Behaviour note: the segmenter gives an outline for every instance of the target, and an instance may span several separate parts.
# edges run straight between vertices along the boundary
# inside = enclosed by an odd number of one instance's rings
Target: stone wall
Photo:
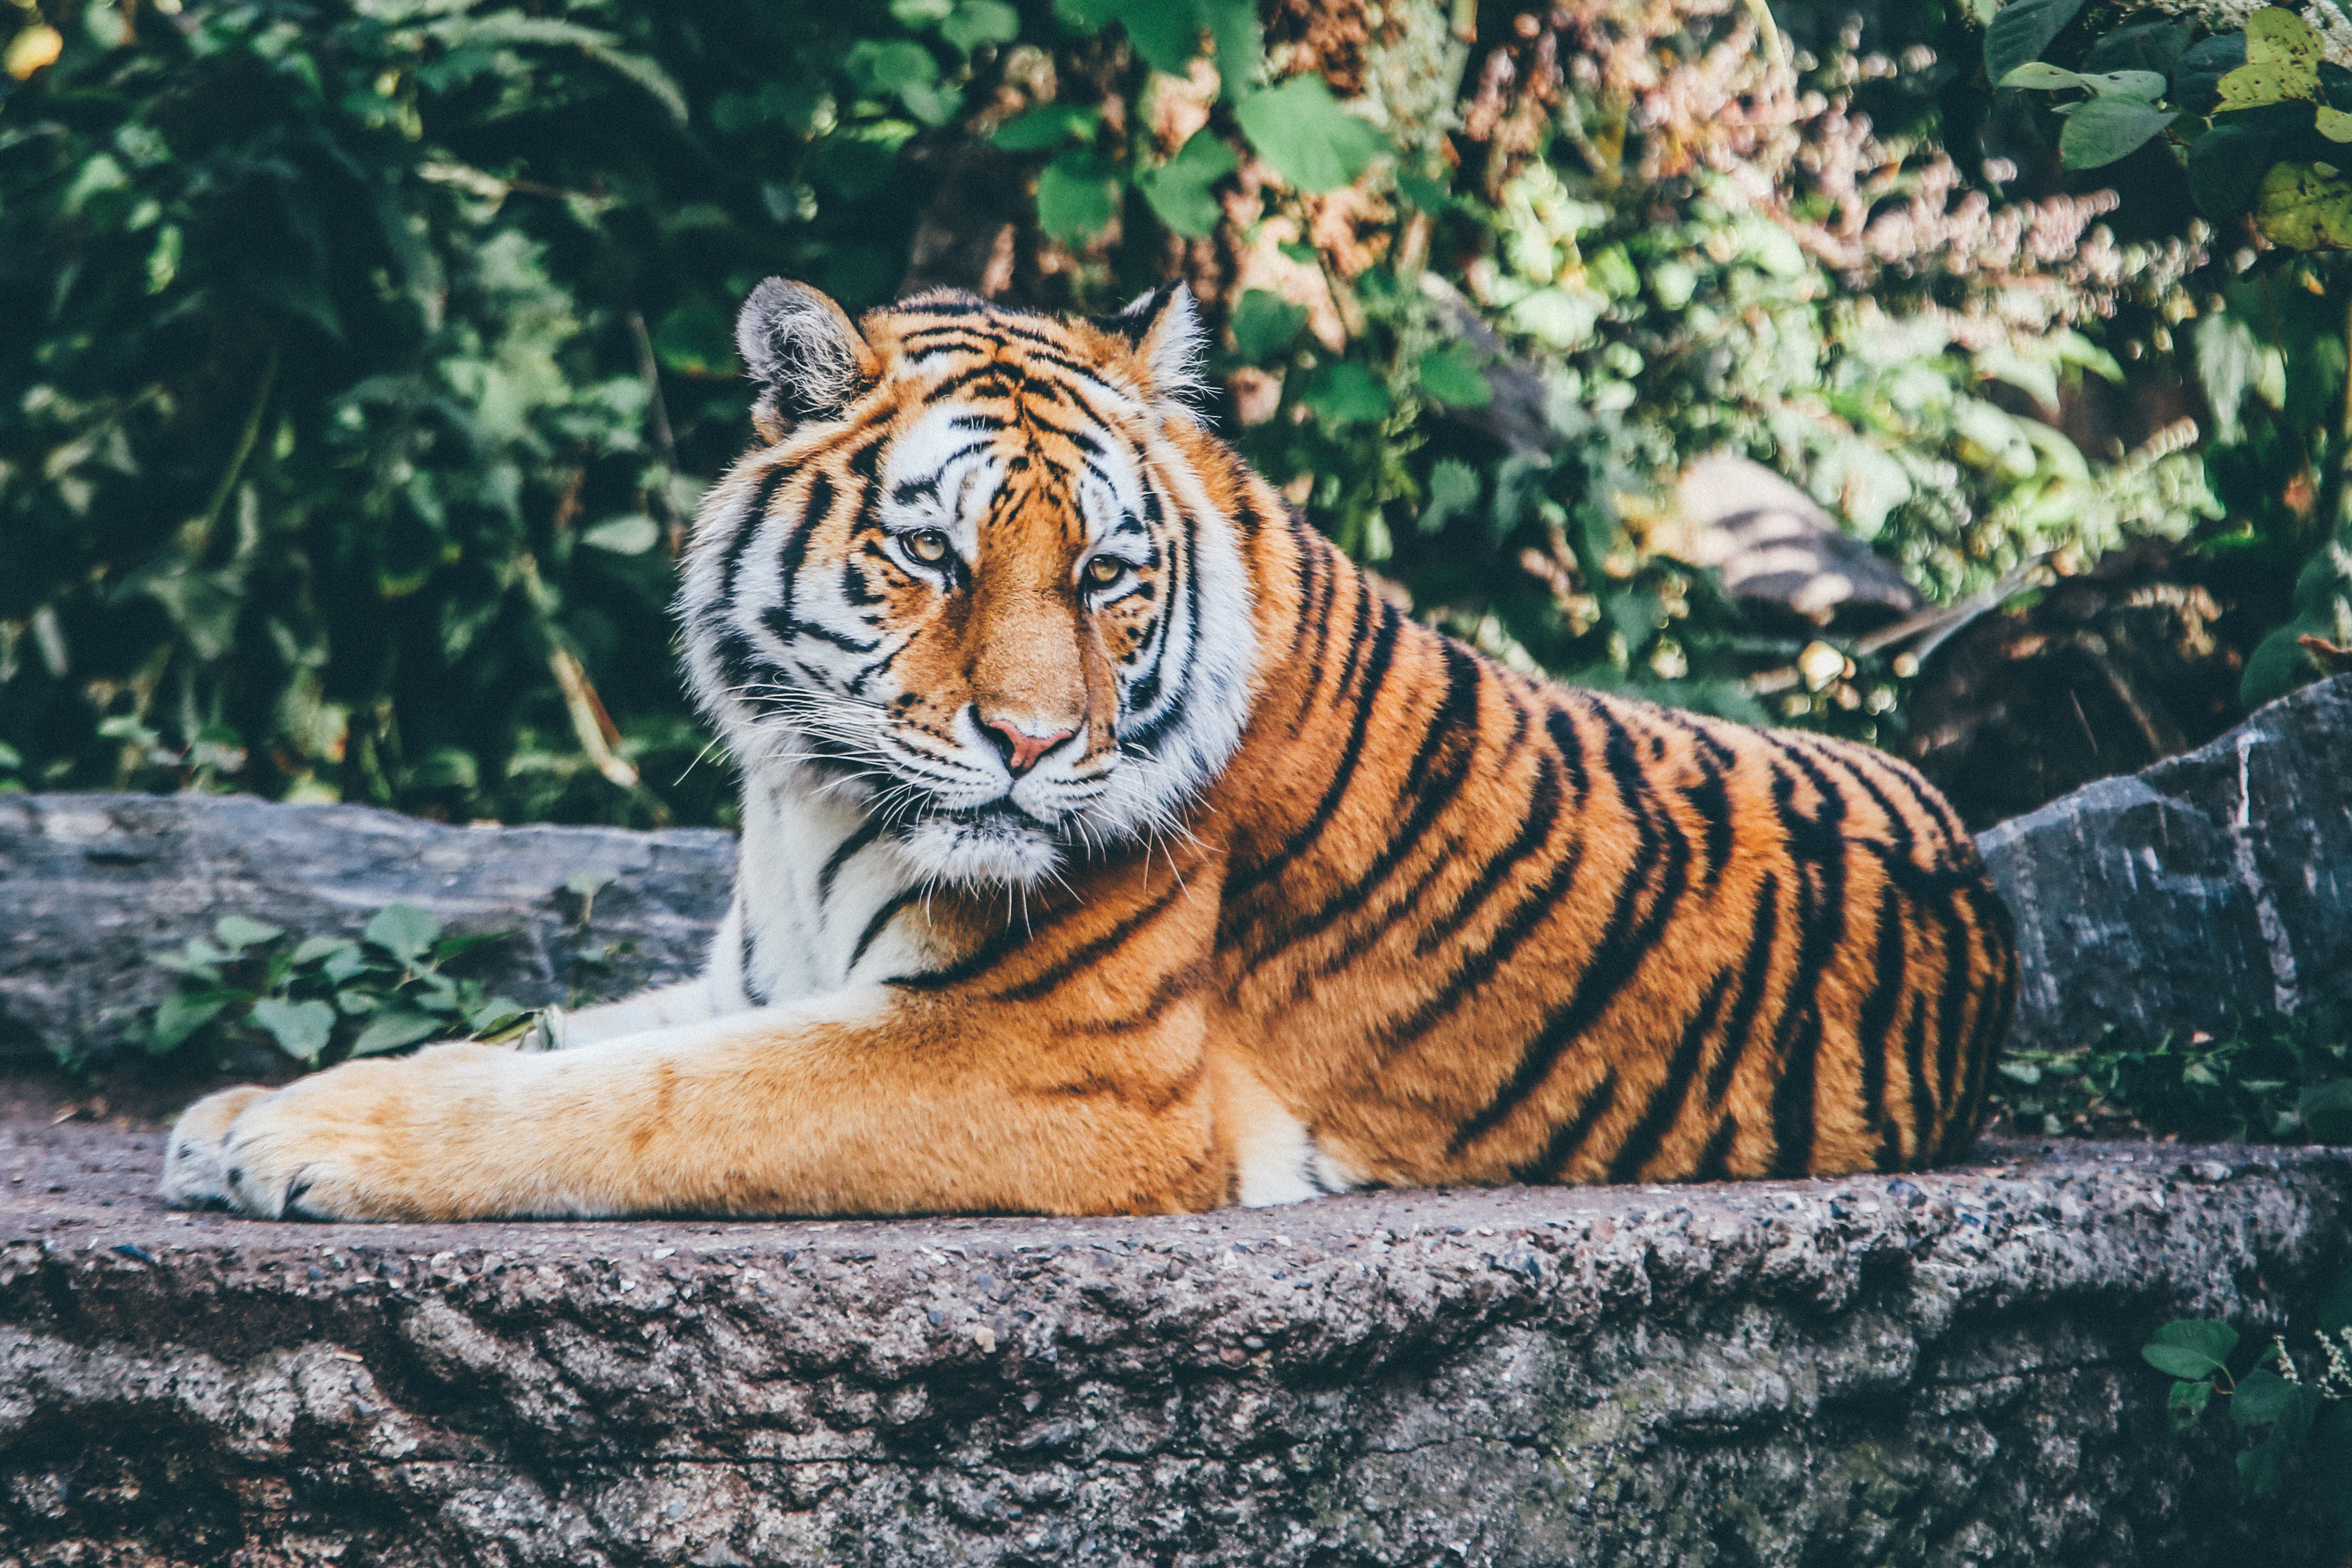
[[[1901,1180],[1356,1194],[1285,1208],[1149,1220],[292,1226],[163,1213],[151,1203],[158,1135],[18,1122],[0,1142],[0,1563],[732,1564],[1633,1565],[2320,1568],[2332,1562],[2308,1501],[2245,1505],[2218,1415],[2185,1441],[2165,1432],[2162,1378],[2136,1353],[2154,1326],[2179,1313],[2226,1315],[2253,1337],[2284,1327],[2343,1258],[2352,1161],[2332,1152],[2018,1144],[1980,1165]]]

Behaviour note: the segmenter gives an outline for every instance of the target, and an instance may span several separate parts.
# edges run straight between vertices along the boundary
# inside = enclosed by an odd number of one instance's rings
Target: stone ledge
[[[160,1134],[18,1121],[0,1136],[0,1563],[648,1563],[1723,1564],[2317,1564],[2327,1561],[2309,1505],[2246,1509],[2217,1421],[2188,1442],[2164,1433],[2161,1379],[2136,1353],[2153,1326],[2176,1314],[2225,1315],[2252,1334],[2282,1329],[2344,1257],[2352,1159],[2342,1152],[2036,1144],[1990,1146],[1990,1163],[1916,1177],[1698,1186],[1361,1194],[1286,1208],[1150,1220],[292,1226],[165,1213],[151,1201]]]

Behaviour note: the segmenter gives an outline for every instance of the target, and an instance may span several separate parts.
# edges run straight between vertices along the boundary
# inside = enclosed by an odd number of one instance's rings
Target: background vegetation
[[[1327,531],[1440,620],[1503,657],[1695,705],[1905,742],[1916,647],[1743,609],[1717,594],[1665,501],[1685,460],[1723,447],[1760,458],[1803,485],[1936,605],[2086,569],[2133,541],[2184,541],[2221,588],[2222,658],[2291,618],[2323,632],[2342,601],[2291,592],[2340,510],[2345,294],[2332,253],[2277,253],[2198,214],[2165,132],[2110,171],[2061,168],[2051,108],[2083,91],[1993,87],[1975,13],[1936,5],[1857,17],[1802,0],[1577,0],[1557,6],[1225,0],[895,0],[889,5],[614,0],[13,0],[0,115],[0,787],[201,787],[374,802],[454,818],[724,822],[731,782],[679,695],[665,606],[696,498],[746,438],[727,321],[740,295],[770,271],[811,278],[856,309],[933,281],[1048,307],[1100,308],[1181,272],[1213,307],[1229,433]],[[2031,54],[2081,63],[2132,16],[2018,1],[2064,26]],[[2316,671],[2295,643],[2259,697]],[[2192,48],[2230,17],[2158,23]]]

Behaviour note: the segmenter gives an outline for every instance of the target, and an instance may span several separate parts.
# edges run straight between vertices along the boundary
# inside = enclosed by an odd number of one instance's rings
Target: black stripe
[[[1609,1068],[1599,1084],[1586,1095],[1573,1117],[1557,1128],[1538,1155],[1513,1167],[1514,1179],[1525,1182],[1564,1180],[1565,1168],[1614,1105],[1619,1079],[1615,1068]]]
[[[1384,1060],[1426,1032],[1458,1005],[1465,997],[1490,980],[1553,908],[1572,880],[1582,860],[1583,846],[1580,838],[1572,841],[1560,854],[1545,881],[1529,892],[1498,925],[1487,946],[1466,957],[1437,989],[1405,1018],[1380,1027],[1373,1035]]]
[[[1651,794],[1638,750],[1629,729],[1604,708],[1595,713],[1608,731],[1603,758],[1624,808],[1633,816],[1637,840],[1633,858],[1619,886],[1603,935],[1588,957],[1569,998],[1553,1011],[1522,1052],[1515,1071],[1495,1097],[1454,1132],[1448,1151],[1456,1155],[1513,1114],[1549,1079],[1562,1054],[1597,1021],[1634,977],[1675,915],[1687,884],[1689,844],[1672,816]]]
[[[1444,915],[1429,924],[1415,942],[1417,957],[1427,957],[1475,917],[1510,872],[1549,842],[1561,808],[1558,765],[1553,752],[1539,752],[1537,769],[1521,827],[1511,842],[1485,863],[1478,875]]]
[[[853,972],[868,949],[896,915],[910,904],[919,894],[919,889],[910,889],[902,891],[884,902],[868,921],[855,945],[845,973]]]
[[[817,880],[817,889],[820,906],[828,901],[834,881],[846,862],[873,843],[884,830],[884,822],[878,815],[867,818],[850,835],[838,845],[822,867]]]
[[[1257,948],[1249,961],[1255,964],[1318,934],[1347,915],[1361,912],[1406,858],[1417,850],[1433,822],[1458,795],[1475,760],[1480,678],[1477,663],[1450,640],[1442,646],[1448,674],[1447,688],[1425,721],[1423,735],[1399,789],[1398,805],[1412,802],[1413,807],[1400,828],[1389,835],[1381,854],[1355,882],[1328,898],[1313,914],[1283,925],[1269,942]],[[1449,765],[1433,779],[1430,773],[1437,752],[1450,741],[1454,742]]]
[[[1973,975],[1975,953],[1972,935],[1963,924],[1957,952],[1949,952],[1943,986],[1937,998],[1936,1088],[1939,1119],[1935,1136],[1927,1141],[1929,1147],[1940,1147],[1944,1131],[1957,1120],[1962,1086],[1958,1078],[1965,1007]]]
[[[1611,1160],[1605,1180],[1615,1184],[1635,1180],[1643,1167],[1657,1153],[1666,1133],[1681,1120],[1688,1095],[1703,1060],[1706,1044],[1730,988],[1733,973],[1728,967],[1719,972],[1685,1030],[1658,1085],[1653,1091],[1642,1113]]]
[[[1738,1128],[1736,1117],[1726,1113],[1702,1150],[1693,1170],[1692,1180],[1701,1182],[1722,1181],[1727,1177],[1727,1156],[1736,1140]]]
[[[741,557],[766,520],[777,489],[798,470],[790,464],[777,463],[762,478],[749,506],[739,521],[737,531],[729,539],[722,553],[719,593],[711,602],[700,607],[705,614],[722,614],[733,605]],[[824,482],[822,474],[817,482]]]
[[[1000,1002],[1027,1002],[1047,996],[1082,971],[1100,962],[1167,911],[1186,891],[1184,884],[1171,877],[1168,889],[1100,935],[1075,947],[1055,963],[1031,978],[996,994],[992,999]]]
[[[1767,871],[1761,879],[1755,897],[1756,926],[1744,961],[1739,991],[1723,1032],[1723,1043],[1708,1073],[1706,1099],[1711,1107],[1722,1104],[1739,1061],[1750,1041],[1770,977],[1770,967],[1779,923],[1779,875]]]
[[[1394,652],[1401,617],[1393,606],[1382,600],[1380,625],[1365,664],[1363,683],[1357,694],[1354,720],[1332,778],[1308,821],[1266,858],[1251,867],[1228,885],[1228,898],[1236,898],[1271,881],[1318,840],[1338,811],[1360,761],[1370,720]]]
[[[746,996],[757,1005],[765,1006],[771,1000],[769,992],[757,981],[755,969],[756,947],[751,923],[747,912],[741,915],[739,963],[741,977],[741,987]]]
[[[1774,766],[1773,801],[1798,871],[1795,919],[1799,947],[1772,1047],[1778,1072],[1771,1103],[1771,1122],[1775,1142],[1771,1173],[1780,1176],[1802,1175],[1811,1169],[1817,1131],[1815,1099],[1819,1054],[1824,1033],[1820,987],[1845,937],[1843,797],[1805,751],[1767,732],[1763,738],[1805,774],[1819,798],[1812,816],[1800,812],[1795,805],[1795,778]]]
[[[1927,1085],[1925,1055],[1927,998],[1924,992],[1912,994],[1910,1019],[1905,1037],[1905,1052],[1912,1114],[1912,1142],[1906,1163],[1915,1167],[1922,1166],[1934,1157],[1936,1106],[1932,1093]],[[1949,960],[1948,943],[1946,957]]]
[[[1878,928],[1873,984],[1857,1016],[1855,1047],[1860,1057],[1862,1111],[1866,1123],[1877,1136],[1880,1146],[1873,1166],[1883,1172],[1895,1167],[1897,1154],[1886,1100],[1887,1055],[1893,1045],[1893,1024],[1906,985],[1906,929],[1898,896],[1891,879],[1883,885],[1876,914]]]
[[[1196,994],[1209,983],[1211,966],[1204,963],[1184,966],[1163,975],[1139,1010],[1110,1017],[1056,1022],[1047,1031],[1055,1037],[1102,1037],[1139,1032],[1158,1023],[1177,1004]]]

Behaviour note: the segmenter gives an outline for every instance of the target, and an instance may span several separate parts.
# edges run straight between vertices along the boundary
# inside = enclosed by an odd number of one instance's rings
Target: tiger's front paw
[[[190,1106],[173,1129],[161,1188],[164,1202],[182,1207],[219,1206],[255,1217],[323,1220],[382,1220],[430,1217],[438,1210],[426,1164],[431,1152],[415,1133],[416,1089],[428,1087],[445,1053],[479,1052],[484,1047],[444,1047],[409,1060],[349,1063],[273,1091],[250,1085],[221,1091]]]

